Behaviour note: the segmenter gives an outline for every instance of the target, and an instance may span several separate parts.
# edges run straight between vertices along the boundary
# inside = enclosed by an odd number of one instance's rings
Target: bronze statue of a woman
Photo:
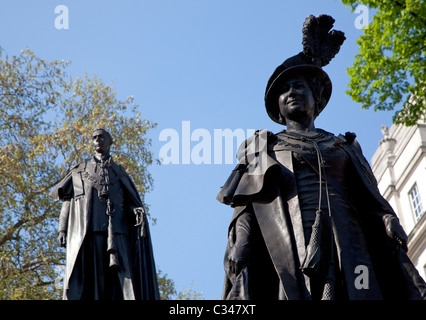
[[[327,104],[331,95],[332,85],[328,75],[322,69],[338,52],[345,38],[343,32],[332,30],[334,19],[326,15],[307,17],[303,26],[303,51],[283,62],[274,72],[268,82],[265,95],[265,104],[268,115],[275,122],[286,125],[286,129],[276,134],[263,130],[258,131],[241,145],[237,153],[238,164],[217,196],[219,201],[235,208],[230,224],[224,264],[226,274],[223,295],[223,299],[268,299],[301,300],[360,299],[364,300],[391,299],[426,299],[426,285],[407,256],[406,235],[389,203],[381,196],[374,176],[353,133],[338,136],[315,127],[314,121]]]

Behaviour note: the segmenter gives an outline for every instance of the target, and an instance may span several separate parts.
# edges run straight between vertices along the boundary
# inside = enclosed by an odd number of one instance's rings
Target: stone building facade
[[[371,166],[378,182],[379,190],[392,206],[398,216],[403,227],[408,235],[408,254],[422,277],[426,280],[426,214],[423,213],[426,211],[426,123],[418,123],[417,125],[409,127],[402,125],[393,125],[389,128],[382,126],[383,139],[380,142],[379,147],[371,159]]]

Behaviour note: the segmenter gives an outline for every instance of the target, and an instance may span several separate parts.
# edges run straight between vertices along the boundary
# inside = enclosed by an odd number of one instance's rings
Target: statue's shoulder
[[[118,174],[123,175],[128,175],[126,170],[125,170],[124,166],[114,161],[111,161],[111,164],[115,172],[116,171]]]
[[[83,172],[88,168],[88,165],[91,161],[91,159],[86,159],[86,160],[73,166],[70,171],[69,174],[70,175]]]
[[[72,171],[79,171],[84,170],[87,166],[88,161],[83,161],[85,162],[82,162],[74,166],[71,170]]]
[[[363,154],[361,147],[359,143],[356,139],[355,133],[351,132],[346,132],[345,135],[346,136],[340,135],[339,136],[340,139],[344,138],[346,147],[344,148],[350,156],[358,172],[367,177],[369,182],[377,188],[377,181],[374,174],[368,161]]]
[[[82,173],[85,169],[85,162],[74,165],[71,169],[59,182],[52,190],[49,194],[52,198],[60,200],[68,199],[72,197],[72,191],[75,187],[75,185],[82,185]]]
[[[238,149],[237,154],[237,159],[240,159],[249,153],[257,152],[262,149],[266,145],[267,145],[277,140],[277,136],[272,132],[265,129],[259,129],[254,132],[254,134],[241,143]]]
[[[353,132],[346,132],[344,135],[340,134],[337,137],[338,140],[347,145],[356,152],[362,154],[362,149],[359,143],[356,138],[358,136]]]
[[[263,142],[267,142],[269,143],[277,139],[277,135],[272,132],[265,129],[260,129],[255,131],[253,135],[247,138],[240,146],[240,148],[251,144],[256,143],[259,141]]]

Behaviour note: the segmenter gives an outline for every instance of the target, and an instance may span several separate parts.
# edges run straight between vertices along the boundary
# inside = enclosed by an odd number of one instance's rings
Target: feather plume
[[[331,30],[335,21],[330,15],[320,15],[316,17],[310,14],[305,20],[302,31],[303,35],[302,45],[303,43],[303,52],[312,62],[314,64],[320,67],[327,65],[339,51],[341,46],[346,38],[342,31]]]

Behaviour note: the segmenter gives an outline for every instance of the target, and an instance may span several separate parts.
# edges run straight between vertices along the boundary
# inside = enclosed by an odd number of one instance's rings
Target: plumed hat
[[[322,84],[322,92],[320,96],[320,101],[317,101],[317,113],[315,117],[324,109],[330,98],[332,90],[332,85],[329,76],[323,71],[322,67],[328,64],[331,60],[339,51],[341,46],[345,39],[344,33],[340,31],[331,30],[335,21],[331,16],[325,15],[320,15],[316,17],[310,14],[305,20],[302,31],[303,35],[303,51],[296,55],[287,59],[275,69],[267,84],[265,95],[265,107],[270,118],[277,123],[284,124],[280,119],[280,113],[278,103],[278,99],[282,92],[282,86],[285,81],[296,75],[302,76],[308,78],[316,78]]]

